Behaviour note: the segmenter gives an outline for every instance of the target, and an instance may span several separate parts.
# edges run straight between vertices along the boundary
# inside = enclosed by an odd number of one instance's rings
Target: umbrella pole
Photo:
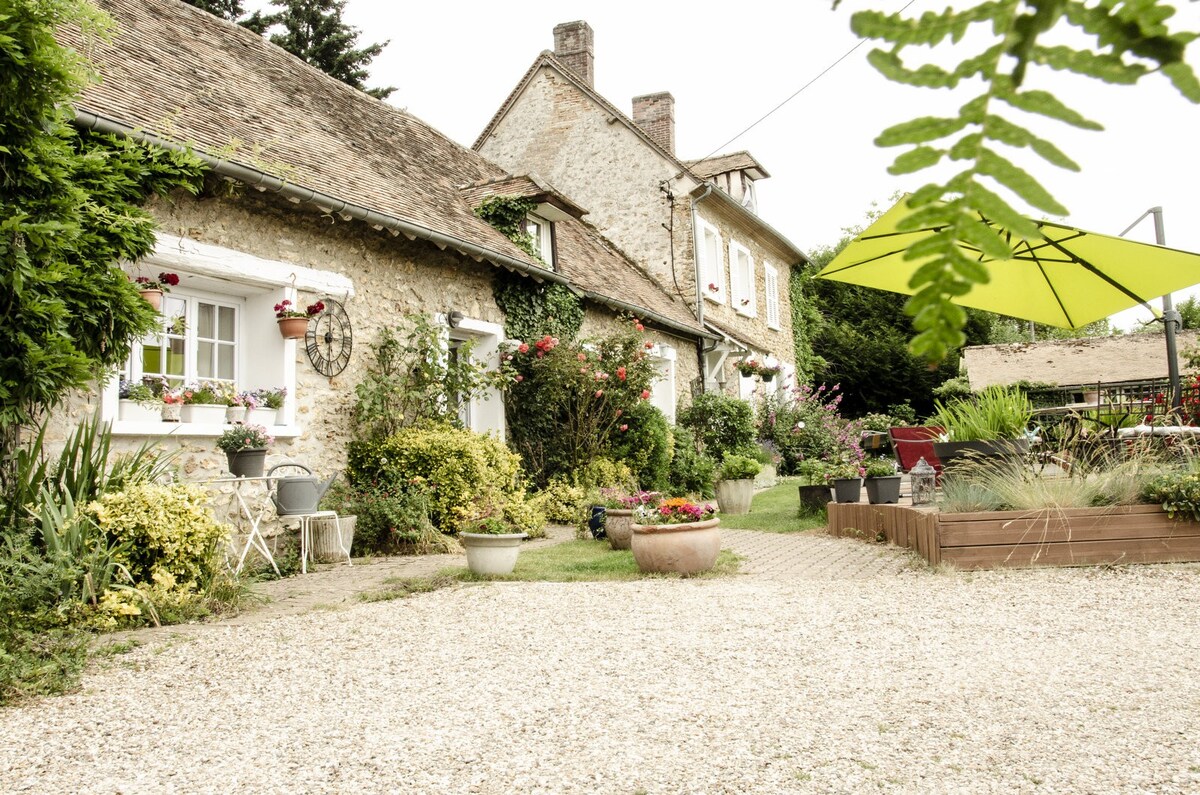
[[[1169,388],[1171,393],[1171,405],[1174,410],[1181,409],[1182,399],[1176,335],[1177,327],[1181,327],[1181,316],[1173,307],[1172,295],[1168,293],[1162,297],[1164,326],[1168,369]],[[1162,207],[1157,206],[1149,209],[1119,235],[1121,238],[1148,215],[1153,215],[1157,245],[1166,247]]]

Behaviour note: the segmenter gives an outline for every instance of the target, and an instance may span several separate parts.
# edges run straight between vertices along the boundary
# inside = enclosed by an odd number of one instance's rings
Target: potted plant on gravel
[[[280,332],[284,339],[302,339],[306,335],[309,319],[325,310],[325,306],[322,301],[317,301],[302,309],[295,306],[291,300],[286,299],[274,306],[275,315]]]
[[[719,521],[711,504],[697,505],[683,498],[673,498],[664,501],[656,507],[648,505],[635,508],[631,548],[639,569],[644,572],[674,573],[689,574],[708,570],[714,566],[720,550]]]
[[[511,574],[519,555],[521,541],[528,537],[526,533],[517,531],[510,523],[500,517],[490,516],[472,519],[460,526],[459,537],[465,548],[469,571],[475,574],[489,576]]]
[[[901,476],[897,473],[895,461],[891,458],[876,456],[867,459],[864,463],[864,467],[866,479],[865,483],[869,504],[893,504],[898,503],[900,494]]]
[[[754,479],[762,469],[762,465],[753,458],[735,454],[725,453],[715,485],[717,501],[723,514],[749,514],[754,490]]]
[[[1000,458],[1022,456],[1028,451],[1029,439],[1026,433],[1034,411],[1027,395],[1019,388],[996,385],[985,389],[970,398],[950,400],[946,404],[935,400],[935,412],[925,424],[945,428],[945,438],[933,443],[934,453],[946,468],[967,458]]]
[[[227,456],[229,472],[235,477],[262,477],[263,473],[267,448],[274,440],[262,426],[242,424],[227,429],[217,440],[217,447],[225,452]]]

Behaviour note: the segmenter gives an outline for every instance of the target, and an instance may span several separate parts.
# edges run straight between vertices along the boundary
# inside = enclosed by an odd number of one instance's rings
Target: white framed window
[[[132,356],[126,365],[125,374],[130,382],[139,382],[146,377],[160,378],[175,386],[202,381],[238,383],[240,360],[240,318],[244,300],[176,289],[163,297],[161,330],[135,343]]]
[[[530,213],[526,218],[524,231],[529,235],[533,242],[534,247],[543,261],[549,266],[554,267],[552,222],[540,216]]]
[[[664,344],[655,344],[649,352],[649,357],[656,369],[657,375],[651,387],[651,403],[662,412],[670,423],[675,424],[677,398],[676,397],[676,374],[677,352],[674,347]]]
[[[775,330],[780,330],[779,278],[777,269],[769,264],[763,263],[766,309],[766,321],[769,328]]]
[[[730,262],[731,304],[739,314],[749,317],[755,317],[757,309],[756,298],[756,284],[754,260],[748,249],[734,241],[730,241]]]
[[[302,290],[305,300],[328,295],[344,301],[354,295],[353,282],[340,274],[267,259],[181,237],[159,235],[153,252],[140,262],[123,266],[131,277],[171,271],[181,279],[162,299],[162,329],[135,344],[131,356],[119,373],[101,386],[100,418],[111,421],[114,435],[153,436],[218,436],[225,428],[223,423],[173,423],[121,419],[118,413],[120,380],[139,381],[144,378],[164,378],[172,385],[209,381],[233,383],[239,391],[281,387],[287,390],[284,406],[270,431],[276,438],[294,438],[301,433],[296,414],[297,366],[302,360],[296,340],[283,340],[277,328],[273,306],[286,298],[296,303]]]
[[[447,355],[453,359],[463,355],[462,342],[471,341],[471,358],[493,370],[500,365],[500,344],[506,340],[502,325],[471,318],[463,318],[451,327],[445,314],[436,319],[446,325],[446,335]],[[479,433],[495,433],[501,440],[506,437],[503,394],[499,389],[490,388],[471,400],[458,399],[458,413],[464,427]]]
[[[721,236],[715,227],[698,218],[697,239],[700,282],[699,288],[705,298],[715,303],[724,304],[726,300],[723,242]]]

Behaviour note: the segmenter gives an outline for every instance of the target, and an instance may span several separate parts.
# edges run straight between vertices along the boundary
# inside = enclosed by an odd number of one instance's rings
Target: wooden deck
[[[936,509],[903,505],[871,505],[859,503],[829,503],[827,531],[834,535],[884,541],[914,550],[932,564],[949,563],[961,569],[984,569],[1008,567],[1103,565],[1134,563],[1200,562],[1200,523],[1170,520],[1160,506],[1149,505],[1051,510],[965,513],[939,513]]]

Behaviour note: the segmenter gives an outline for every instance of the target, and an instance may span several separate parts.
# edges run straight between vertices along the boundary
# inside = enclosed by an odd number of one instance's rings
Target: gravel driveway
[[[744,576],[723,580],[569,584],[526,583],[465,585],[421,596],[202,632],[105,660],[85,678],[82,693],[0,710],[0,792],[177,793],[430,793],[1131,792],[1200,792],[1200,573],[1195,568],[1133,567],[1125,569],[949,574],[909,570],[868,579],[821,581]]]

